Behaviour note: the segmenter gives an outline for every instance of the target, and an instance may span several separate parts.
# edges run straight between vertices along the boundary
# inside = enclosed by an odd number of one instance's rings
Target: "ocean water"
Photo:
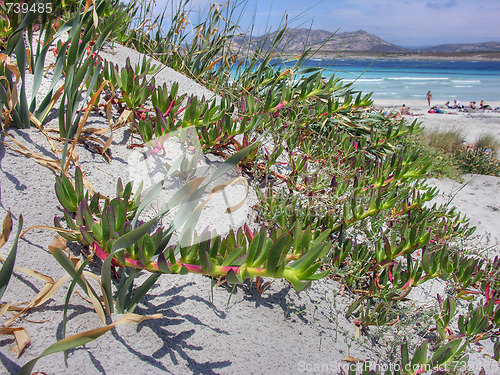
[[[325,68],[325,77],[333,74],[347,82],[353,82],[354,88],[365,93],[373,92],[372,98],[376,99],[425,100],[425,95],[429,89],[433,93],[433,101],[444,102],[448,100],[452,102],[456,99],[466,104],[474,100],[479,103],[481,99],[487,101],[500,101],[500,61],[423,61],[401,60],[374,60],[362,59],[358,60],[342,59],[337,59],[332,62],[324,60],[310,60],[306,62],[306,66],[319,66]],[[291,68],[294,63],[287,63]]]

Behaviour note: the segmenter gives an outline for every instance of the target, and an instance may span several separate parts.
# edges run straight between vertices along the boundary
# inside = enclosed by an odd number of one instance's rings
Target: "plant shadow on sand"
[[[178,365],[181,359],[193,374],[216,374],[218,369],[230,366],[231,361],[212,361],[200,362],[191,357],[189,352],[193,351],[200,352],[205,348],[201,345],[193,344],[189,342],[197,329],[203,328],[215,335],[229,335],[228,331],[213,327],[202,321],[195,315],[187,313],[180,313],[175,309],[184,310],[183,304],[191,302],[212,309],[217,317],[224,319],[226,314],[218,309],[208,300],[196,295],[186,296],[181,295],[186,288],[195,287],[196,283],[191,282],[172,287],[158,295],[147,295],[135,312],[144,315],[150,315],[160,313],[164,316],[159,319],[145,321],[136,327],[137,335],[148,326],[150,334],[154,334],[163,344],[152,352],[150,347],[139,349],[135,347],[130,340],[126,340],[116,329],[112,331],[113,337],[125,347],[132,354],[136,356],[141,360],[165,372],[172,370],[165,366],[164,357],[168,356],[173,366]],[[166,302],[157,303],[165,297],[169,297]],[[185,324],[189,327],[184,328]]]
[[[289,284],[275,285],[280,283],[278,280],[270,281],[264,281],[258,288],[255,281],[251,280],[246,280],[244,284],[238,285],[236,288],[224,282],[218,287],[227,291],[227,309],[231,309],[231,300],[241,300],[253,305],[254,308],[261,308],[274,309],[279,307],[283,312],[283,318],[286,320],[295,317],[305,323],[309,322],[301,313],[311,306],[310,303],[305,302],[298,305],[299,301],[290,300],[290,294],[295,292]]]
[[[272,289],[266,281],[262,286],[265,292],[260,295],[254,283],[246,282],[233,290],[231,286],[224,283],[213,290],[215,296],[206,298],[196,294],[192,294],[199,284],[195,282],[184,282],[180,279],[177,285],[166,288],[157,284],[134,311],[142,315],[150,315],[160,313],[164,316],[159,319],[145,321],[135,327],[120,327],[111,331],[111,335],[133,355],[142,361],[162,371],[175,373],[175,369],[167,367],[167,363],[171,363],[174,367],[182,363],[194,374],[216,374],[221,368],[229,368],[233,364],[231,360],[214,360],[200,361],[200,355],[208,346],[217,345],[208,338],[215,336],[229,337],[231,331],[220,328],[226,326],[219,321],[227,321],[232,309],[237,309],[234,313],[238,314],[239,305],[253,304],[257,308],[268,310],[282,309],[284,321],[293,317],[305,324],[311,323],[301,314],[309,305],[305,302],[299,301],[290,302],[288,297],[292,289],[287,285],[275,285]],[[140,348],[134,342],[128,339],[131,330],[135,330],[137,336],[149,335],[149,339],[154,345]],[[95,357],[92,361],[97,369],[100,362]],[[200,310],[211,311],[207,314],[199,314]],[[165,361],[164,357],[169,357],[169,361]],[[255,317],[258,325],[259,318]],[[199,354],[193,355],[193,351]]]

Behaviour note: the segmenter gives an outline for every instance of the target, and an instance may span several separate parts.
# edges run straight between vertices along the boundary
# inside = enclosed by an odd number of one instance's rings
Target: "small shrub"
[[[461,147],[464,141],[464,138],[462,132],[458,130],[449,130],[447,131],[432,131],[426,132],[422,135],[422,139],[423,143],[427,145],[436,149],[441,150],[448,152],[452,152],[453,150]]]
[[[461,170],[465,173],[471,173],[496,176],[500,176],[500,162],[495,151],[487,151],[482,149],[462,148],[457,149],[452,153]]]
[[[476,148],[482,150],[487,150],[498,151],[500,148],[500,142],[495,136],[495,135],[487,133],[488,134],[483,134],[478,137],[477,138],[475,144]]]
[[[428,135],[424,133],[424,136],[420,135],[410,138],[403,143],[403,145],[411,150],[419,152],[423,156],[427,156],[431,163],[429,169],[430,176],[439,178],[446,177],[460,181],[461,179],[462,172],[454,156],[449,152],[443,152],[439,149],[428,144]]]

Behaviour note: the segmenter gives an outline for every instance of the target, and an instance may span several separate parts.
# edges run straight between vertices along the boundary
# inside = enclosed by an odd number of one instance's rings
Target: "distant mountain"
[[[394,53],[411,51],[411,50],[389,43],[378,37],[365,31],[361,30],[353,32],[338,33],[334,33],[322,30],[311,30],[303,28],[299,28],[288,31],[282,41],[277,47],[277,50],[291,53],[294,52],[300,52],[305,48],[317,48],[321,47],[321,52],[356,51]],[[250,39],[246,36],[240,36],[235,38],[234,43],[239,47],[245,48],[249,45],[253,51],[259,45],[265,49],[269,48],[277,32],[273,32],[258,37],[254,37]]]
[[[453,53],[460,52],[473,52],[500,51],[500,42],[490,41],[491,42],[481,43],[457,44],[444,44],[426,48],[422,49],[421,52]]]
[[[485,43],[459,44],[446,44],[419,49],[414,49],[402,47],[388,42],[378,37],[363,30],[359,30],[354,32],[334,33],[323,30],[313,30],[302,28],[287,30],[283,39],[276,48],[279,51],[283,51],[286,53],[299,53],[306,48],[320,48],[322,54],[345,52],[394,53],[401,54],[422,52],[420,53],[450,53],[473,52],[491,52],[500,51],[500,42],[493,41]],[[233,47],[245,49],[249,47],[251,50],[255,50],[259,45],[265,50],[269,48],[277,32],[273,32],[258,37],[238,36],[233,41]]]

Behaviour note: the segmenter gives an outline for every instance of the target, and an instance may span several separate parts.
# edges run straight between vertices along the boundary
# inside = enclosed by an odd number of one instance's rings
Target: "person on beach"
[[[480,105],[479,109],[486,110],[491,110],[491,106],[486,104],[485,103],[483,98],[480,103]]]
[[[476,109],[476,103],[475,101],[471,101],[468,106],[469,109]]]
[[[439,113],[437,114],[447,113],[443,111],[436,106],[433,106],[433,107],[429,109],[428,113]]]
[[[461,101],[455,100],[454,99],[454,104],[452,108],[455,109],[462,109],[465,107],[459,102]]]
[[[405,106],[405,104],[403,104],[401,109],[400,110],[401,115],[412,115],[412,112],[410,108]]]
[[[429,90],[426,95],[426,99],[428,103],[428,104],[430,108],[432,98],[432,94],[430,90]]]
[[[445,104],[445,105],[447,108],[451,109],[454,107],[452,106],[451,106],[449,101],[448,100]]]

